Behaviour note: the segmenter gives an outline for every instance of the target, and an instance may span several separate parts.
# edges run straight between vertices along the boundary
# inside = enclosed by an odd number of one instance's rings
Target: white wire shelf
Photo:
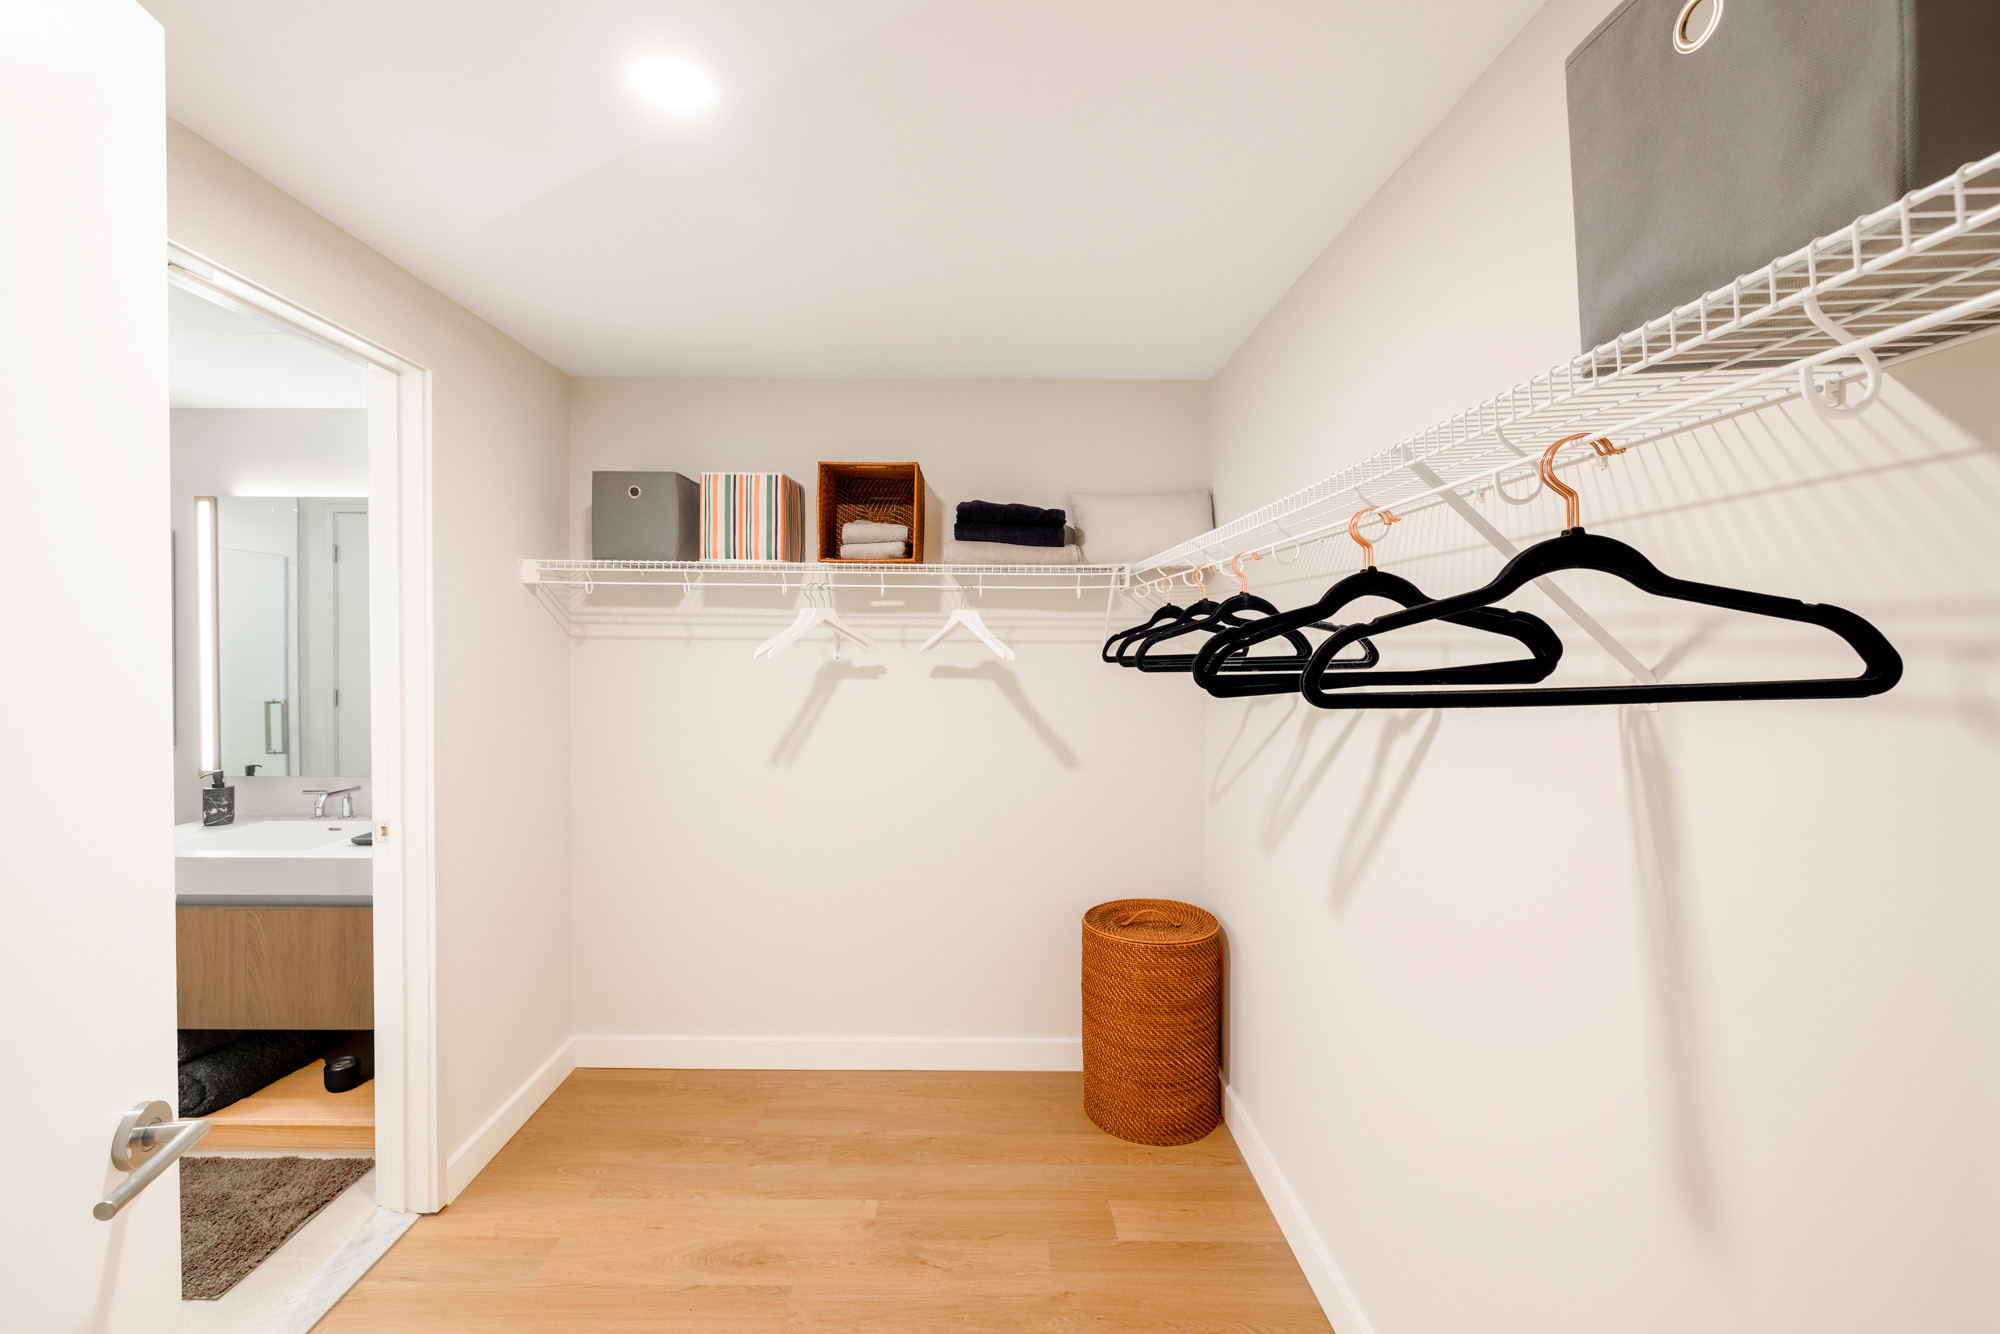
[[[1342,533],[1355,510],[1378,505],[1405,514],[1504,483],[1522,492],[1534,488],[1535,456],[1553,440],[1580,432],[1602,434],[1627,450],[1802,396],[1801,371],[1824,384],[1861,378],[1856,366],[1827,366],[1871,351],[1884,366],[2000,327],[2000,152],[1723,287],[1271,504],[1131,566],[1140,584],[1201,566],[1225,565],[1236,554],[1267,553]]]
[[[521,559],[520,576],[525,584],[591,591],[600,586],[647,586],[685,589],[736,587],[775,588],[782,592],[803,587],[870,590],[959,588],[976,594],[991,589],[1112,593],[1131,585],[1131,566],[1108,564],[1052,565],[961,565],[905,563],[734,561],[637,561],[558,559]]]

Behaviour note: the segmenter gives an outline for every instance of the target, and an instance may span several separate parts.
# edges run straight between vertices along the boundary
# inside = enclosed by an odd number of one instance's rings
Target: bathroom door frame
[[[371,817],[377,838],[373,863],[376,1199],[381,1208],[432,1213],[445,1204],[437,1125],[435,911],[431,459],[431,374],[426,368],[174,242],[167,243],[168,280],[222,304],[242,308],[328,346],[369,368],[368,428],[371,745]]]

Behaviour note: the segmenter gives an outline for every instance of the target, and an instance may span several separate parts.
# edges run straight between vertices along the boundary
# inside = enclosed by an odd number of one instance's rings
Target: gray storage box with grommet
[[[1569,56],[1566,68],[1582,341],[1586,351],[1704,295],[2000,148],[2000,0],[1625,0]]]
[[[622,472],[598,471],[592,473],[591,559],[609,560],[696,561],[699,556],[700,512],[700,484],[677,472]]]

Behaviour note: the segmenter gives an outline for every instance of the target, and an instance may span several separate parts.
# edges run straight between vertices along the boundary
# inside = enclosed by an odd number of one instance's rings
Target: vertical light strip
[[[218,591],[217,508],[215,496],[195,497],[196,580],[198,673],[197,678],[199,721],[199,769],[203,774],[220,768]]]

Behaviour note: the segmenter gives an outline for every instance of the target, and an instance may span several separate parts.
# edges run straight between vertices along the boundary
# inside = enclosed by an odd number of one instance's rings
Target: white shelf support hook
[[[1802,364],[1799,371],[1801,395],[1818,414],[1830,420],[1841,420],[1859,416],[1879,399],[1884,378],[1879,358],[1871,348],[1862,345],[1855,353],[1865,370],[1865,386],[1861,398],[1851,405],[1839,401],[1835,396],[1843,393],[1843,382],[1837,379],[1825,388],[1817,382],[1812,365]],[[1814,296],[1808,295],[1801,307],[1810,320],[1839,346],[1851,345],[1859,340],[1825,313]]]

